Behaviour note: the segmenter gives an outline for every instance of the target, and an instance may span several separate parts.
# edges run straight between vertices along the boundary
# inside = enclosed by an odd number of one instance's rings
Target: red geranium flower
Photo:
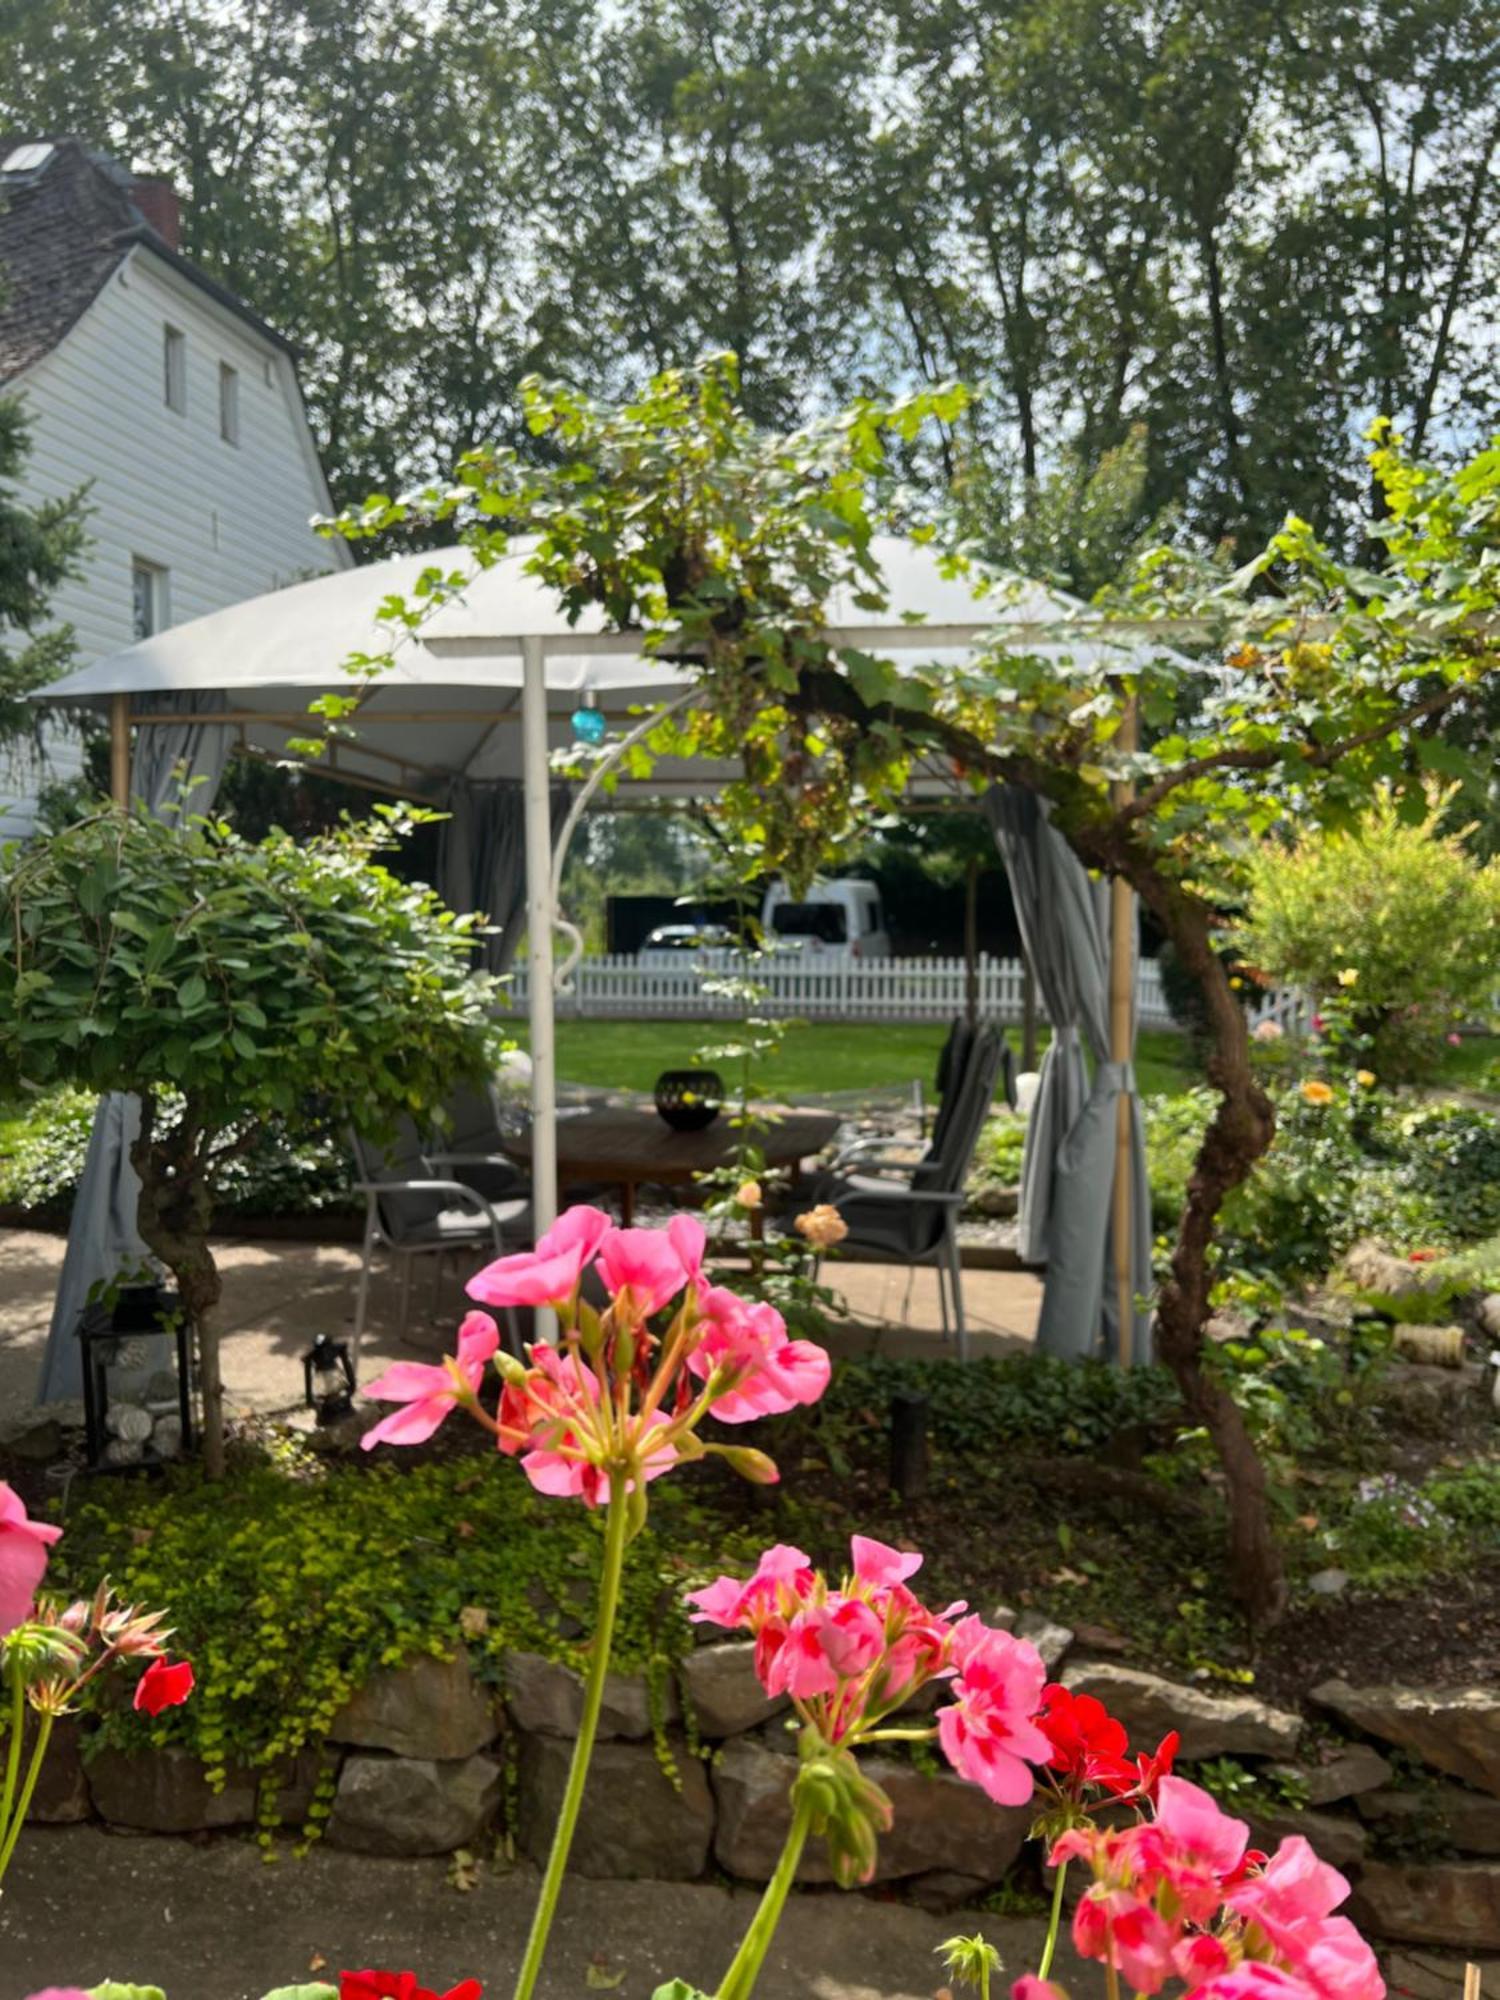
[[[367,1970],[341,1972],[338,2000],[483,2000],[483,1988],[476,1979],[463,1980],[442,1996],[420,1985],[411,1971],[401,1972]]]
[[[1171,1775],[1175,1758],[1180,1745],[1180,1733],[1172,1730],[1163,1738],[1154,1754],[1137,1756],[1136,1763],[1139,1775],[1138,1782],[1140,1795],[1154,1804],[1162,1778]]]
[[[1140,1780],[1137,1768],[1127,1757],[1127,1731],[1096,1698],[1086,1694],[1076,1694],[1057,1682],[1045,1687],[1042,1708],[1033,1719],[1053,1748],[1047,1767],[1061,1774],[1076,1792],[1085,1784],[1097,1784],[1116,1795],[1134,1789]]]
[[[134,1699],[134,1708],[155,1718],[166,1709],[180,1705],[188,1700],[195,1684],[193,1669],[189,1661],[171,1662],[164,1658],[157,1658],[151,1662],[136,1689]]]

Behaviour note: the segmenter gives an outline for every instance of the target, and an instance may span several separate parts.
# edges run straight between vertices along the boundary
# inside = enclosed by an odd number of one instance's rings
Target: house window
[[[239,370],[221,362],[219,369],[219,413],[221,438],[232,445],[240,444]]]
[[[137,557],[132,561],[133,635],[136,641],[143,640],[164,629],[169,622],[168,587],[169,572],[163,567]]]
[[[186,336],[179,330],[169,325],[164,327],[163,352],[164,380],[164,399],[167,406],[178,413],[185,413],[187,405]]]

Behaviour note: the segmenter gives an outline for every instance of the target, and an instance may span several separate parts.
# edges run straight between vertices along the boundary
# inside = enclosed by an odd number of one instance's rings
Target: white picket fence
[[[764,1011],[779,1016],[850,1021],[928,1022],[948,1020],[965,1010],[966,968],[963,958],[908,958],[824,964],[798,957],[756,962],[748,974],[765,993]],[[735,968],[708,967],[700,960],[672,966],[643,965],[632,955],[583,958],[573,974],[570,991],[557,994],[558,1015],[589,1018],[721,1018],[742,1015],[746,1002],[734,993],[713,991],[715,982],[732,980]],[[1020,960],[981,956],[977,964],[979,1017],[1010,1025],[1022,1021],[1024,970]],[[1141,1026],[1170,1028],[1175,1025],[1164,1000],[1156,961],[1142,960],[1138,969],[1137,999]],[[523,964],[511,973],[511,992],[516,1005],[525,1006],[529,977]],[[1039,1019],[1047,1015],[1038,994]]]

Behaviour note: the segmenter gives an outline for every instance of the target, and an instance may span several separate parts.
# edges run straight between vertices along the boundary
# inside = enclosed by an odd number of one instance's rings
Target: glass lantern
[[[192,1451],[195,1442],[193,1361],[190,1332],[176,1297],[157,1285],[124,1286],[112,1302],[87,1306],[80,1323],[87,1455],[91,1468],[112,1470],[152,1466],[176,1461]]]

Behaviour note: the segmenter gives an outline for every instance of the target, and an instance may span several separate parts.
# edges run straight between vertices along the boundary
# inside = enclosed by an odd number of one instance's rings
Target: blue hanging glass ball
[[[575,739],[587,744],[596,746],[602,743],[607,733],[607,721],[603,713],[596,709],[580,707],[573,712],[570,720]]]

